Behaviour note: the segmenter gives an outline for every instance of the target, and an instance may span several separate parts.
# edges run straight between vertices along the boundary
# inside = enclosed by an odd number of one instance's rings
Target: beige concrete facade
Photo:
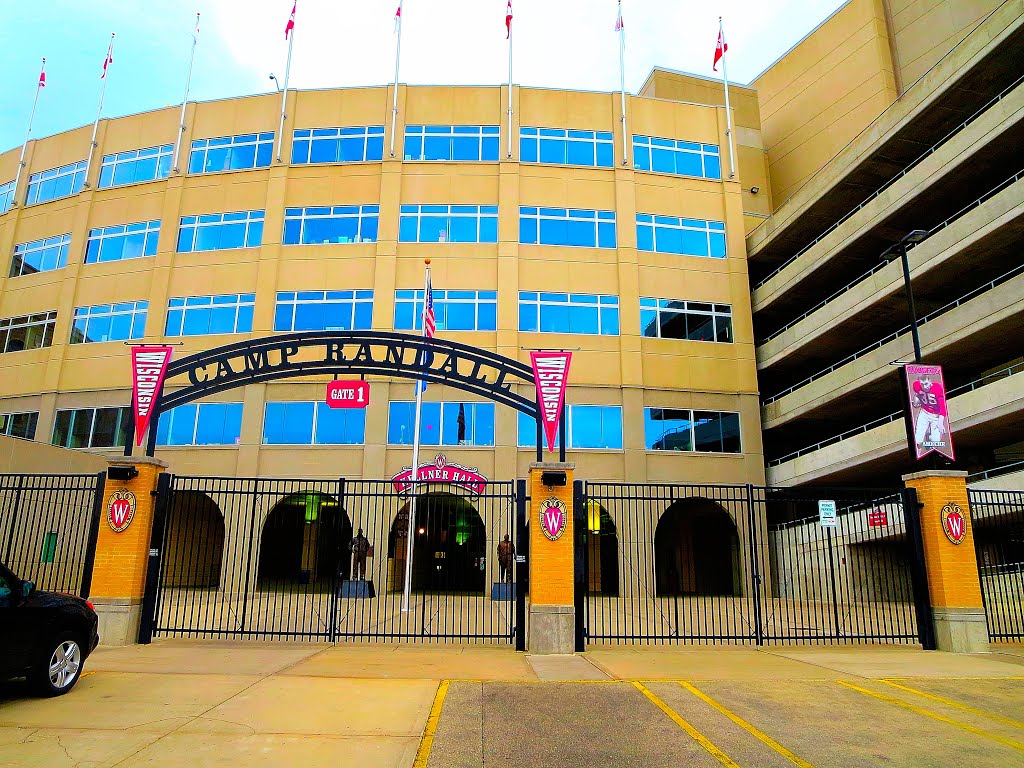
[[[90,177],[82,193],[38,205],[16,207],[0,217],[0,252],[10,255],[15,245],[64,233],[72,235],[66,268],[0,280],[0,318],[57,310],[53,346],[0,355],[0,412],[38,411],[37,441],[50,441],[56,410],[127,405],[130,376],[127,348],[120,342],[68,344],[74,308],[123,301],[149,301],[144,342],[183,341],[174,357],[272,334],[277,291],[373,289],[373,329],[393,331],[395,290],[422,288],[424,258],[432,259],[434,290],[498,290],[497,331],[448,333],[446,337],[529,362],[524,348],[576,348],[567,403],[614,405],[623,408],[623,449],[569,451],[583,478],[641,481],[761,483],[763,465],[744,241],[744,217],[750,184],[640,172],[623,166],[621,133],[615,133],[615,168],[589,168],[518,162],[520,125],[621,132],[618,95],[514,88],[513,158],[505,159],[507,88],[401,87],[394,160],[388,158],[388,134],[382,162],[290,165],[293,129],[390,123],[391,90],[380,88],[290,92],[282,162],[254,170],[199,174],[171,173],[168,179],[97,190],[101,156],[175,141],[177,108],[101,121]],[[390,477],[410,462],[409,446],[387,446],[388,402],[414,399],[411,382],[372,377],[365,446],[262,446],[264,402],[324,399],[325,377],[246,386],[210,399],[245,404],[238,446],[158,449],[174,472],[232,476]],[[538,334],[518,332],[517,292],[530,290],[614,295],[619,297],[620,333],[614,336]],[[739,455],[645,451],[644,407],[687,408],[740,412],[742,434]],[[518,232],[519,205],[615,210],[618,248],[604,249],[520,245]],[[398,243],[398,212],[401,204],[498,205],[497,244]],[[640,296],[731,304],[736,342],[725,344],[645,338],[638,319]],[[379,238],[375,243],[281,246],[284,207],[380,204]],[[720,145],[726,169],[725,113],[719,106],[634,96],[626,101],[630,132]],[[454,163],[402,161],[405,124],[501,125],[501,162]],[[252,334],[165,337],[165,318],[169,298],[239,292],[257,294]],[[636,212],[725,221],[728,259],[685,257],[636,250]],[[187,171],[188,148],[195,139],[277,130],[279,101],[270,95],[188,105],[180,166]],[[182,216],[260,209],[266,214],[262,247],[199,253],[177,253],[178,222]],[[496,408],[495,447],[445,447],[448,457],[497,480],[524,476],[534,452],[517,446],[515,412]],[[107,263],[83,264],[85,241],[93,228],[150,220],[162,221],[156,256]],[[86,128],[31,142],[17,200],[23,200],[29,174],[85,159],[89,138]],[[426,400],[471,401],[476,398],[437,384],[429,388]],[[18,150],[0,155],[0,179],[14,178]]]

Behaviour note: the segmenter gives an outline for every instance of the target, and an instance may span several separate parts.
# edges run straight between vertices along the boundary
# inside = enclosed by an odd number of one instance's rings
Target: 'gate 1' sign
[[[818,503],[820,526],[824,528],[835,528],[837,525],[837,508],[835,500],[819,500]]]
[[[365,408],[369,404],[370,392],[369,382],[363,381],[332,381],[327,384],[326,401],[330,408]]]

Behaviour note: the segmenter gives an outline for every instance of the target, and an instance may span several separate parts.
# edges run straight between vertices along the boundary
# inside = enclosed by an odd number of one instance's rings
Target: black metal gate
[[[989,637],[991,641],[1016,642],[1024,640],[1024,491],[968,490],[970,512],[982,591],[986,613]]]
[[[397,493],[390,480],[312,480],[162,476],[160,482],[141,639],[145,643],[152,636],[251,638],[286,637],[332,641],[377,639],[514,642],[525,628],[518,618],[515,586],[501,583],[496,546],[506,536],[517,541],[517,511],[525,520],[525,509],[518,509],[512,482],[490,482],[480,495],[455,486],[431,486],[417,498],[411,566],[412,590],[408,606],[402,604],[407,554],[408,498]]]
[[[582,567],[578,569],[579,639],[592,642],[707,643],[894,642],[933,645],[917,504],[912,490],[841,490],[771,489],[749,486],[600,483],[577,483],[575,501]],[[836,502],[835,528],[820,524],[818,501]]]
[[[0,560],[23,579],[34,582],[39,589],[77,594],[84,598],[89,596],[101,510],[105,474],[0,474]]]

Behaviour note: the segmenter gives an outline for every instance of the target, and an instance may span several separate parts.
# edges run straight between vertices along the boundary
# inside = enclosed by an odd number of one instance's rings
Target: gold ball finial
[[[424,260],[424,262],[428,267],[432,261],[428,258]]]

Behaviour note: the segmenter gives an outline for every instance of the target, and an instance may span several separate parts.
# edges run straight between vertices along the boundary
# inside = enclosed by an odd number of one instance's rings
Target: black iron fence
[[[1024,491],[1009,491],[968,489],[969,505],[990,641],[1017,642],[1024,640]]]
[[[0,560],[21,578],[34,582],[39,589],[69,593],[88,598],[91,582],[96,540],[101,514],[104,473],[93,474],[0,474]]]
[[[141,641],[153,635],[196,637],[294,637],[333,641],[349,639],[428,639],[512,642],[524,625],[517,615],[514,561],[507,572],[499,561],[499,542],[517,543],[517,506],[512,482],[491,482],[479,495],[455,486],[434,487],[417,496],[410,560],[408,541],[410,503],[388,480],[298,480],[163,476],[160,483]],[[412,592],[407,603],[403,594],[408,564]]]
[[[933,645],[916,497],[907,490],[846,490],[768,489],[751,486],[577,483],[575,507],[582,567],[578,571],[579,639],[592,642],[709,643],[885,642]],[[835,502],[835,526],[822,525],[819,501]]]

